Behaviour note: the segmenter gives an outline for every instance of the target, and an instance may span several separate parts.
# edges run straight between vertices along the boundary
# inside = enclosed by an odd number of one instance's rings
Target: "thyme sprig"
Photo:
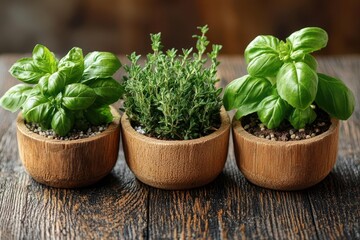
[[[197,39],[196,48],[197,52],[192,49],[183,49],[179,55],[177,50],[173,48],[164,52],[161,42],[161,33],[151,34],[151,44],[153,52],[147,55],[145,63],[140,65],[140,56],[134,52],[128,57],[131,64],[123,67],[128,75],[124,77],[125,90],[124,99],[124,105],[125,111],[133,125],[141,127],[147,135],[161,139],[182,140],[192,139],[207,135],[214,131],[220,125],[220,109],[222,105],[220,95],[222,89],[215,88],[215,83],[220,80],[216,76],[218,63],[217,57],[222,46],[218,45],[212,45],[212,51],[206,54],[207,47],[210,43],[205,35],[209,29],[208,26],[198,27],[202,34],[193,36]]]

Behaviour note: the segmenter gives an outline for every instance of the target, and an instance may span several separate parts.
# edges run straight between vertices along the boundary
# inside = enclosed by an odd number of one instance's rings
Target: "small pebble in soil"
[[[143,130],[141,126],[135,126],[135,130],[139,133],[141,134],[145,134],[146,133],[144,129]]]
[[[323,111],[318,108],[315,109],[317,116],[316,120],[311,124],[307,125],[303,128],[296,130],[288,121],[284,121],[278,128],[274,129],[269,129],[258,119],[257,114],[251,114],[242,118],[241,122],[247,132],[261,138],[266,139],[272,141],[295,141],[305,139],[309,139],[321,134],[329,129],[331,122],[329,115]]]
[[[79,130],[74,129],[67,134],[69,135],[64,136],[60,136],[55,133],[52,129],[46,130],[42,130],[42,129],[38,124],[32,123],[26,123],[26,127],[31,131],[35,133],[50,139],[62,140],[67,141],[73,140],[82,139],[94,136],[104,131],[108,128],[108,124],[104,125],[96,126],[92,126],[85,131]]]

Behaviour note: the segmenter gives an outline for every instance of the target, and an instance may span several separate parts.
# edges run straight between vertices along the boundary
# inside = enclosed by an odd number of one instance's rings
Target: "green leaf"
[[[283,63],[279,58],[279,55],[276,53],[265,53],[254,58],[250,61],[247,67],[247,72],[248,70],[249,74],[255,77],[257,76],[260,77],[269,77],[276,76],[276,75]]]
[[[92,79],[99,78],[107,78],[112,77],[112,76],[121,66],[121,64],[119,60],[114,54],[107,52],[95,52],[97,51],[87,54],[84,60],[84,67],[85,67],[82,79],[83,84],[84,83]]]
[[[111,104],[115,102],[123,95],[124,89],[122,85],[115,80],[111,78],[107,78],[105,79],[96,79],[90,82],[88,86],[92,88],[95,92],[97,94],[96,103],[102,105],[107,105]]]
[[[27,93],[28,98],[29,97],[39,95],[41,94],[41,91],[39,86],[38,84],[34,86],[33,87],[31,91],[30,89]]]
[[[318,64],[317,63],[316,59],[310,54],[306,54],[300,58],[296,59],[296,61],[300,61],[305,63],[306,64],[313,70],[316,72]]]
[[[326,32],[322,29],[317,27],[307,27],[293,33],[287,38],[287,41],[291,42],[292,46],[292,51],[291,55],[292,59],[296,59],[300,56],[309,53],[319,50],[327,45],[328,40],[328,36]]]
[[[66,86],[63,95],[62,102],[65,107],[71,110],[82,110],[87,108],[94,103],[95,99],[96,99],[96,95],[93,89],[83,84],[79,83],[75,83]]]
[[[64,75],[66,80],[66,84],[68,84],[80,82],[82,75],[84,71],[84,60],[83,56],[82,49],[81,49],[77,47],[73,47],[67,54],[67,55],[60,60],[58,66],[59,71]]]
[[[223,99],[223,103],[226,110],[237,109],[236,118],[240,119],[239,118],[246,115],[257,111],[260,103],[268,94],[271,91],[272,87],[271,83],[265,78],[258,78],[247,75],[242,77],[232,81],[225,89]]]
[[[38,44],[34,47],[33,52],[33,60],[35,65],[43,72],[49,73],[53,73],[58,70],[57,69],[57,61],[54,55],[49,49],[42,45]]]
[[[112,122],[113,118],[113,116],[112,114],[109,106],[102,106],[104,107],[96,108],[90,108],[85,111],[84,112],[86,118],[92,125],[96,126]]]
[[[30,84],[36,84],[39,80],[45,73],[41,71],[38,67],[36,67],[32,59],[30,58],[23,58],[18,60],[15,64],[13,64],[9,71],[12,76],[23,82]]]
[[[65,76],[61,73],[63,72],[54,72],[48,79],[48,92],[53,96],[55,96],[64,89],[66,82]]]
[[[266,36],[260,35],[262,36],[257,36],[254,40],[249,43],[245,50],[244,54],[246,62],[247,63],[249,63],[254,59],[261,55],[265,55],[269,54],[272,55],[276,55],[278,54],[277,49],[280,42],[276,37],[270,36]]]
[[[72,113],[64,109],[60,108],[55,114],[52,119],[51,124],[52,129],[56,132],[55,133],[61,136],[63,136],[67,135],[69,131],[73,128],[74,124],[74,117]]]
[[[309,107],[304,110],[298,109],[294,109],[290,115],[289,115],[288,119],[291,124],[294,128],[299,129],[304,128],[307,124],[311,124],[316,118],[317,116],[314,110],[310,107]]]
[[[265,98],[260,104],[260,108],[257,112],[259,118],[262,123],[270,129],[277,128],[280,124],[285,118],[290,108],[290,107],[278,94],[274,93],[273,94]]]
[[[352,114],[354,110],[355,106],[355,98],[351,90],[339,79],[328,76],[324,74],[318,73],[319,82],[318,86],[318,90],[315,101],[320,108],[327,112],[329,115],[338,119],[345,120],[349,118]]]
[[[62,103],[62,92],[61,92],[55,97],[55,101],[59,109],[60,107],[61,109]]]
[[[14,112],[18,110],[20,108],[27,98],[30,91],[32,91],[33,87],[25,84],[19,84],[10,88],[0,99],[0,106],[9,111]]]
[[[318,82],[318,78],[316,73],[306,64],[302,62],[297,62],[295,63],[285,63],[280,69],[277,76],[277,88],[278,92],[282,99],[286,100],[289,104],[295,108],[304,109],[308,107],[315,99],[317,91]]]
[[[40,79],[38,83],[38,85],[42,94],[45,96],[49,96],[48,83],[50,75],[51,74],[47,74],[40,78]]]
[[[28,98],[27,99],[24,103],[22,107],[23,108],[22,112],[24,117],[26,121],[31,122],[37,123],[45,125],[50,125],[51,118],[54,113],[55,109],[51,103],[46,97],[39,95],[35,96],[32,96]]]

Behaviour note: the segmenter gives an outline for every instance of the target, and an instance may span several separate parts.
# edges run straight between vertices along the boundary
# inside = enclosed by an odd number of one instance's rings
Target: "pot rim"
[[[230,128],[230,119],[228,114],[224,107],[222,106],[220,110],[221,124],[221,126],[214,132],[208,135],[199,138],[187,140],[166,140],[158,139],[150,137],[147,136],[137,132],[131,125],[127,115],[125,112],[121,118],[121,123],[122,129],[130,134],[135,138],[136,138],[145,142],[150,142],[158,144],[167,145],[178,145],[199,144],[214,139],[223,134]]]
[[[273,141],[255,136],[248,132],[244,129],[241,123],[241,120],[236,120],[234,115],[232,123],[233,134],[241,135],[246,140],[254,142],[258,142],[259,144],[263,144],[275,146],[288,146],[299,145],[310,144],[317,141],[321,140],[337,131],[339,123],[339,120],[335,118],[331,118],[331,124],[329,128],[326,132],[321,133],[321,134],[311,138],[294,141]]]
[[[116,108],[110,105],[111,112],[113,116],[113,120],[109,125],[107,129],[99,134],[97,134],[94,136],[89,137],[81,139],[67,141],[63,140],[53,139],[49,139],[45,137],[33,132],[26,127],[23,116],[21,110],[19,113],[16,120],[17,130],[21,132],[24,136],[25,135],[33,140],[38,141],[51,142],[49,143],[56,144],[79,144],[97,140],[98,139],[114,131],[116,131],[117,128],[120,124],[120,115]]]

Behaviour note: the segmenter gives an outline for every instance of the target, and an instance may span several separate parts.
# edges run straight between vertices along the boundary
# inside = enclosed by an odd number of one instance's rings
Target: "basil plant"
[[[310,54],[327,46],[328,36],[323,29],[315,27],[308,27],[292,33],[284,42],[273,36],[258,36],[247,46],[244,52],[248,74],[231,82],[225,89],[223,100],[224,105],[227,110],[236,109],[235,119],[239,119],[243,116],[256,112],[261,122],[270,129],[278,127],[284,120],[288,120],[294,128],[299,129],[313,122],[317,117],[314,107],[316,105],[332,117],[343,120],[349,119],[354,110],[355,99],[353,94],[341,80],[321,73],[317,73],[317,60]]]
[[[122,96],[123,90],[123,86],[111,77],[121,67],[121,63],[114,54],[106,52],[92,52],[84,57],[81,49],[76,47],[72,48],[61,60],[56,59],[55,55],[44,46],[37,44],[33,50],[32,58],[23,58],[19,60],[11,67],[9,71],[12,76],[23,82],[9,89],[0,99],[0,104],[3,108],[13,112],[22,109],[22,115],[27,122],[37,123],[44,129],[52,128],[57,135],[64,136],[74,128],[83,130],[87,129],[90,125],[99,125],[109,123],[113,120],[109,105],[115,102]]]

